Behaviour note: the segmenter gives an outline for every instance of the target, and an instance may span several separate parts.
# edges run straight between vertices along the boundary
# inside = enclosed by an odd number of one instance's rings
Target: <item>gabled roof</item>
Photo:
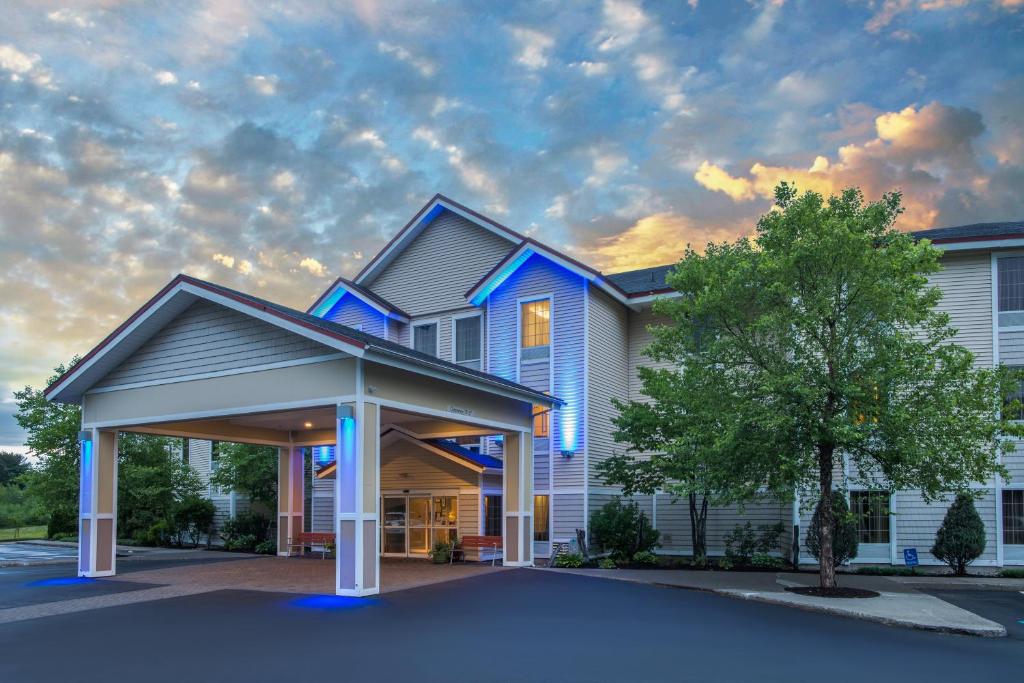
[[[674,291],[666,282],[667,275],[676,264],[670,264],[605,275],[608,279],[623,290],[629,297],[669,292]]]
[[[71,368],[53,382],[45,391],[46,399],[77,403],[84,391],[120,364],[163,326],[197,300],[204,299],[224,305],[347,353],[387,365],[396,365],[444,379],[457,379],[485,390],[544,405],[563,404],[560,399],[500,377],[454,364],[376,336],[235,290],[185,275],[179,275]]]
[[[533,255],[539,255],[579,275],[624,304],[628,302],[626,293],[597,270],[549,247],[531,238],[523,238],[520,244],[515,247],[471,288],[466,292],[466,298],[474,305],[479,306],[487,296],[497,288]]]
[[[405,429],[395,426],[390,426],[381,433],[382,442],[388,437],[401,439],[414,444],[428,451],[464,466],[478,473],[490,470],[502,470],[503,464],[501,460],[488,455],[469,450],[460,446],[453,441],[445,439],[422,439]],[[337,460],[332,460],[320,468],[316,474],[317,478],[325,478],[336,474]]]
[[[368,285],[413,240],[444,210],[448,210],[493,233],[506,239],[511,243],[518,243],[525,239],[524,236],[497,222],[439,193],[434,196],[395,236],[387,245],[370,260],[354,279],[355,283],[362,285]]]
[[[306,311],[319,318],[325,316],[340,300],[345,294],[349,294],[386,316],[408,324],[410,315],[373,292],[343,277],[338,277],[335,281]]]
[[[971,224],[967,225],[916,231],[912,233],[918,239],[928,239],[937,244],[947,243],[1015,239],[1024,238],[1024,221],[1015,221]]]

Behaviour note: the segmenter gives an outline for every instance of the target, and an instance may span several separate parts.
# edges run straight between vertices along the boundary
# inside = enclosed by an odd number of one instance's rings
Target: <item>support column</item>
[[[116,549],[117,445],[117,433],[90,429],[80,432],[81,452],[80,481],[79,562],[78,576],[97,577],[115,575]]]
[[[287,448],[279,448],[278,487],[278,525],[277,554],[282,557],[291,555],[290,541],[296,539],[303,530],[304,507],[303,450],[295,446]]]
[[[502,499],[504,511],[503,536],[503,565],[508,566],[533,566],[533,440],[530,432],[508,432],[504,434],[503,475],[503,495]]]
[[[379,593],[380,583],[379,550],[379,523],[378,514],[380,449],[379,430],[379,405],[360,400],[353,404],[345,404],[337,406],[336,489],[336,594],[351,596],[366,596]]]

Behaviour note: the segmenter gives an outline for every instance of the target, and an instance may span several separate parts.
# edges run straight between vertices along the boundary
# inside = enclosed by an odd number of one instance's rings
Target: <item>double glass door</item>
[[[457,496],[400,495],[398,496],[383,496],[382,501],[383,522],[382,527],[382,554],[394,556],[425,555],[431,550],[432,543],[438,541],[448,542],[455,534],[457,522]]]

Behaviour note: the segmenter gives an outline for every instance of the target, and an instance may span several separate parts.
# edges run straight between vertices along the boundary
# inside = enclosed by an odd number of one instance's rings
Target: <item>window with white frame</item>
[[[1010,392],[1003,398],[1002,417],[1009,420],[1024,420],[1024,367],[1020,366],[1009,366],[1008,369],[1017,374],[1017,379],[1014,383]]]
[[[999,323],[1000,327],[1019,326],[1024,325],[1024,256],[997,257],[997,292]]]
[[[520,302],[520,335],[521,359],[525,361],[547,359],[550,355],[551,331],[551,300],[543,299]]]
[[[534,495],[534,541],[539,542],[545,542],[550,540],[549,530],[550,520],[549,496],[545,495]]]
[[[888,544],[890,540],[889,507],[889,493],[884,491],[851,491],[850,496],[851,509],[857,521],[858,529],[859,543],[868,544]]]
[[[1008,545],[1024,545],[1024,489],[1003,489],[1002,494],[1003,542]]]
[[[414,324],[412,332],[414,350],[434,356],[438,356],[438,326],[437,322]]]
[[[473,315],[453,319],[453,359],[455,363],[479,370],[482,369],[482,317],[478,315]]]

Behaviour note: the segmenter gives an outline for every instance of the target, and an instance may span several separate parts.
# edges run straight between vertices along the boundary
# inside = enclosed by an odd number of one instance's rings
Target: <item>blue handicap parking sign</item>
[[[907,548],[903,550],[905,565],[910,567],[917,566],[919,563],[918,556],[916,548]]]

